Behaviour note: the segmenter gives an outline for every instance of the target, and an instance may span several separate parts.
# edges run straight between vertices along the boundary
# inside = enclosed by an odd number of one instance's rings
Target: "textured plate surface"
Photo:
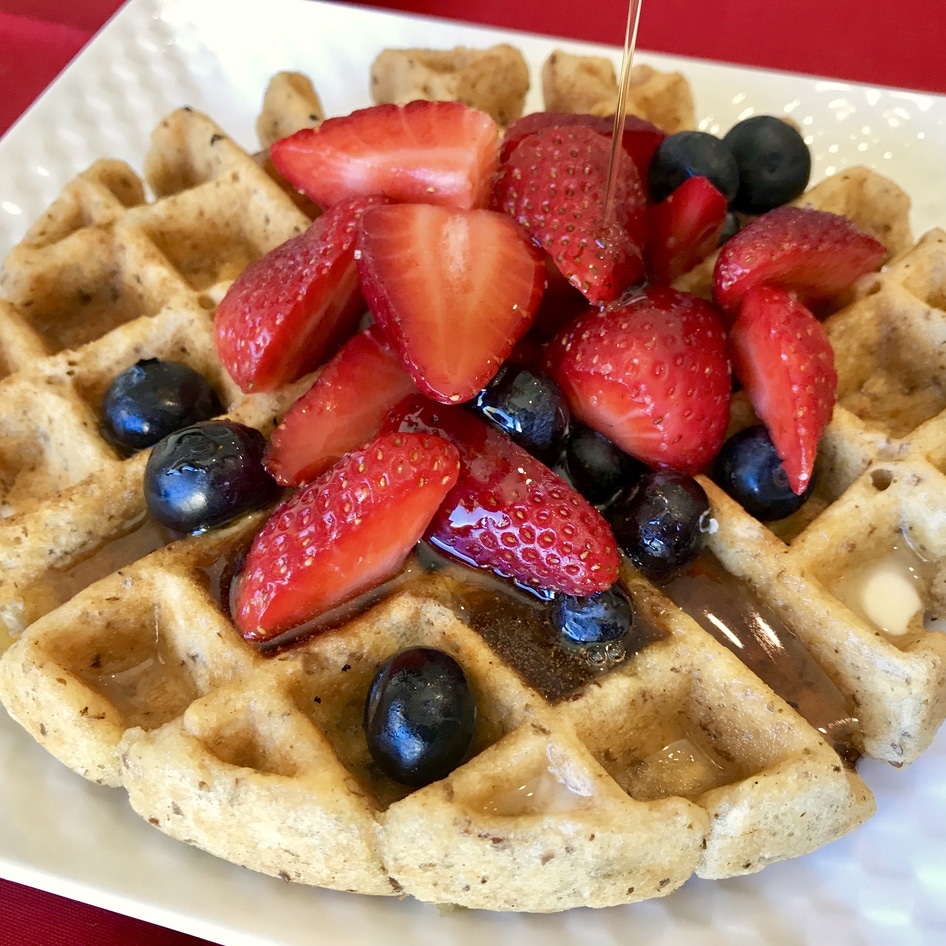
[[[946,926],[946,733],[906,772],[869,764],[861,772],[877,796],[879,815],[856,833],[806,858],[769,867],[761,874],[719,883],[694,880],[665,900],[597,912],[582,910],[555,916],[509,916],[464,912],[443,915],[419,903],[351,896],[292,886],[244,871],[162,836],[133,815],[122,792],[87,784],[51,759],[0,711],[0,875],[226,944],[281,946],[343,941],[354,944],[471,944],[493,935],[520,946],[641,942],[698,946],[800,946],[831,941],[832,946],[917,946],[940,940]],[[208,113],[248,148],[256,147],[253,126],[268,76],[285,67],[311,74],[329,115],[368,104],[368,65],[383,46],[482,46],[506,40],[522,48],[535,71],[556,46],[620,58],[616,49],[299,0],[236,4],[213,0],[132,0],[0,144],[0,253],[5,254],[71,176],[101,156],[121,157],[140,170],[151,128],[171,109],[187,103]],[[816,179],[853,164],[870,164],[912,193],[915,232],[946,223],[946,187],[941,160],[946,150],[946,98],[642,54],[641,61],[686,72],[693,83],[704,129],[723,132],[741,117],[760,112],[789,113],[804,130],[814,154]],[[540,105],[534,90],[529,106]]]

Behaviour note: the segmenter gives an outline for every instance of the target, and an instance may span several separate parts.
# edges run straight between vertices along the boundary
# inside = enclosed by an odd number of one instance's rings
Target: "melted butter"
[[[625,788],[636,800],[647,801],[665,797],[678,796],[695,799],[710,789],[732,783],[741,776],[733,765],[725,762],[710,749],[702,746],[695,736],[684,734],[630,766],[625,777]]]
[[[593,806],[594,794],[589,780],[579,773],[568,769],[566,759],[552,743],[546,746],[546,766],[519,785],[495,793],[482,806],[482,811],[503,816],[540,815],[565,815]]]
[[[483,810],[489,813],[505,816],[568,814],[591,806],[593,799],[592,795],[568,784],[561,776],[552,769],[547,769],[528,779],[519,786],[497,793],[483,806]]]
[[[906,540],[892,546],[886,554],[848,571],[834,584],[832,591],[848,608],[864,620],[878,629],[894,643],[903,644],[929,627],[935,627],[942,617],[931,613],[928,590],[933,578],[935,565],[922,557]]]

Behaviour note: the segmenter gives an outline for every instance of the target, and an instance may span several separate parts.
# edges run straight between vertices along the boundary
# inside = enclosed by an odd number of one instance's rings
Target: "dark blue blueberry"
[[[811,154],[801,134],[790,124],[773,116],[760,115],[748,118],[735,125],[722,139],[734,156],[739,172],[739,187],[732,205],[738,211],[750,214],[760,214],[793,200],[802,194],[807,187],[811,171]]]
[[[433,648],[415,647],[402,651],[390,658],[378,671],[371,684],[365,704],[363,724],[369,751],[380,769],[389,777],[402,784],[419,787],[445,777],[459,765],[470,748],[476,721],[476,704],[465,673],[454,657]]]
[[[104,397],[103,406],[107,435],[118,445],[130,450],[139,450],[153,445],[170,433],[223,413],[224,409],[215,391],[201,375],[187,364],[151,358],[141,360],[123,371],[113,379]]]
[[[739,172],[736,160],[728,146],[720,139],[708,133],[699,131],[685,131],[670,135],[661,142],[654,154],[648,169],[648,188],[651,199],[656,203],[666,198],[689,177],[700,176],[706,177],[725,196],[728,204],[734,199],[739,187]]]
[[[781,460],[775,450],[765,425],[756,425],[736,433],[725,442],[714,464],[713,479],[751,515],[763,521],[775,521],[791,515],[805,502],[812,487],[810,482],[804,494],[798,495],[792,490]]]
[[[709,500],[702,486],[693,478],[669,471],[647,473],[610,508],[609,519],[620,547],[642,573],[656,581],[668,578],[694,560],[703,548],[710,509]]]
[[[620,449],[615,443],[599,432],[580,424],[573,423],[565,447],[565,470],[574,487],[593,505],[605,505],[647,471],[646,466]]]
[[[719,242],[720,246],[738,233],[741,228],[741,222],[737,214],[733,211],[728,211],[726,217],[723,230],[720,235]]]
[[[154,447],[147,463],[144,476],[144,494],[148,509],[158,522],[177,533],[195,533],[226,524],[246,512],[265,506],[277,495],[278,487],[263,465],[266,440],[256,429],[231,421],[207,421],[170,434]]]
[[[560,456],[569,425],[569,413],[565,399],[559,387],[547,376],[535,373],[522,366],[508,364],[503,366],[487,387],[476,396],[471,406],[488,420],[507,433],[514,442],[549,466],[553,465]]]
[[[606,591],[584,596],[562,595],[555,598],[550,613],[552,626],[569,641],[579,645],[605,643],[619,641],[626,637],[631,630],[634,614],[631,604],[626,595],[614,587]]]

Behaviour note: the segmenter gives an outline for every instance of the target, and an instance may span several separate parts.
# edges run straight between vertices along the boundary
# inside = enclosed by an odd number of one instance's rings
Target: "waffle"
[[[681,589],[651,584],[627,565],[621,573],[650,643],[633,656],[612,651],[595,662],[547,641],[533,600],[490,577],[417,551],[401,574],[342,626],[271,655],[246,644],[228,618],[226,581],[266,513],[254,513],[225,528],[174,540],[147,518],[140,487],[145,455],[121,456],[101,433],[100,400],[113,375],[144,356],[184,359],[214,383],[229,416],[268,431],[306,384],[269,395],[243,395],[213,355],[213,308],[244,265],[309,225],[305,207],[207,116],[182,108],[156,128],[142,179],[123,162],[101,160],[72,182],[5,261],[0,308],[2,490],[0,606],[9,647],[0,660],[0,698],[11,716],[69,768],[94,783],[123,787],[139,815],[169,835],[243,866],[297,883],[483,909],[540,912],[626,903],[669,894],[692,877],[731,878],[810,851],[854,829],[874,812],[873,798],[853,766],[862,755],[904,766],[922,754],[946,714],[945,638],[930,628],[946,597],[946,422],[941,343],[946,322],[946,234],[934,230],[913,246],[904,192],[866,168],[847,171],[808,191],[805,203],[843,211],[886,241],[894,256],[880,273],[862,280],[826,323],[839,360],[839,402],[819,452],[818,490],[801,511],[774,528],[757,521],[703,477],[714,511],[706,555],[755,606],[785,623],[816,660],[830,719],[746,664],[704,628],[695,609],[677,606]],[[459,659],[481,708],[469,758],[446,778],[415,791],[392,782],[372,762],[361,728],[366,690],[378,667],[394,652],[411,645],[436,646]],[[894,629],[877,627],[862,587],[879,565],[904,554],[923,564],[920,607]],[[305,77],[283,73],[270,89],[258,127],[262,142],[322,118],[317,96]],[[752,423],[751,410],[735,395],[733,427]],[[682,280],[705,288],[707,262]]]

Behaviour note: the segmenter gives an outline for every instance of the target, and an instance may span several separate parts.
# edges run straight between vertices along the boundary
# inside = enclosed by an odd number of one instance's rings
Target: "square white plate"
[[[521,946],[624,943],[700,946],[793,946],[829,942],[834,946],[926,946],[946,934],[946,742],[942,736],[922,759],[905,772],[867,763],[861,772],[877,796],[879,815],[860,830],[811,856],[771,866],[759,875],[718,883],[693,880],[667,899],[597,912],[582,910],[554,916],[522,916],[461,912],[445,915],[415,902],[361,897],[292,886],[236,868],[161,835],[132,814],[123,792],[94,786],[64,770],[0,711],[0,875],[225,944],[288,946],[323,943],[473,946],[495,937]],[[328,113],[337,115],[368,104],[368,66],[385,46],[483,46],[506,40],[522,48],[536,76],[543,59],[556,47],[619,58],[619,49],[301,0],[233,3],[222,0],[132,0],[0,143],[0,254],[5,254],[69,179],[100,156],[121,157],[140,170],[152,127],[170,110],[187,103],[208,113],[248,148],[255,148],[254,122],[268,77],[279,69],[300,69],[312,76]],[[721,132],[751,113],[789,114],[803,128],[813,150],[815,179],[863,162],[891,177],[914,195],[913,223],[916,233],[946,221],[946,98],[642,54],[639,61],[684,71],[693,82],[703,129]],[[614,23],[616,41],[623,37],[623,23]],[[528,108],[541,107],[534,89]]]

